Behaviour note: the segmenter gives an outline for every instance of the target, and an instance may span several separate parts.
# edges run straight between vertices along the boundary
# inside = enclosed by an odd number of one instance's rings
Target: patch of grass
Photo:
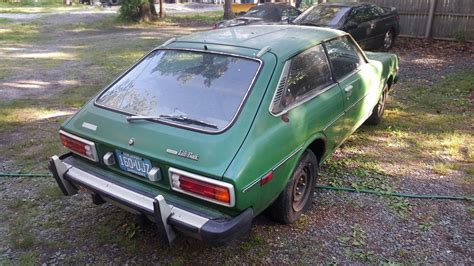
[[[25,249],[30,248],[35,245],[38,241],[36,237],[31,231],[32,222],[31,221],[34,217],[38,215],[38,211],[36,207],[33,207],[28,204],[21,204],[17,206],[17,211],[15,216],[11,217],[10,230],[9,236],[11,247],[18,249]]]
[[[429,222],[423,222],[418,224],[418,229],[419,229],[424,232],[428,231],[432,228],[433,224]]]
[[[0,18],[0,24],[6,24],[11,22],[12,21],[6,18]]]
[[[388,208],[394,213],[398,215],[403,218],[406,218],[408,214],[410,211],[411,205],[409,201],[404,199],[393,198],[389,198],[388,204]]]
[[[14,24],[0,24],[0,44],[4,47],[8,45],[13,45],[17,46],[19,44],[30,43],[34,41],[38,41],[42,39],[39,32],[39,27],[33,23],[16,23]]]
[[[92,96],[98,93],[98,92],[102,89],[97,86],[89,85],[90,86],[86,86],[74,87],[64,91],[61,98],[64,104],[70,107],[78,108],[83,106]]]
[[[448,164],[440,162],[435,162],[433,166],[433,171],[438,174],[441,175],[446,175],[448,174],[450,169]]]
[[[209,25],[209,26],[219,21],[223,20],[223,11],[214,11],[212,12],[199,13],[189,14],[182,14],[170,15],[164,18],[162,21],[171,23],[186,24],[191,24],[197,26],[204,26]]]
[[[339,244],[344,247],[346,257],[356,260],[361,261],[372,261],[374,256],[374,252],[372,251],[366,250],[366,245],[367,233],[363,230],[361,226],[356,224],[351,227],[351,233],[347,235],[338,237],[337,240]]]
[[[242,242],[240,247],[244,250],[252,250],[257,248],[261,248],[264,246],[266,246],[266,241],[262,238],[256,235],[252,235],[248,240]]]
[[[29,251],[29,252],[22,254],[18,259],[19,266],[20,265],[33,265],[37,264],[38,254],[37,252],[33,251]]]
[[[42,187],[38,193],[37,197],[40,199],[45,199],[49,201],[58,199],[63,197],[64,196],[63,194],[57,185],[53,183],[52,186],[48,186]]]

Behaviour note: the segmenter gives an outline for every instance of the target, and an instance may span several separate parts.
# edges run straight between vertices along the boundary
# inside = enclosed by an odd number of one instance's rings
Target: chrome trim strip
[[[263,56],[263,55],[271,50],[271,47],[269,46],[264,46],[266,47],[261,48],[256,55],[257,58],[259,58]]]
[[[180,128],[184,128],[206,133],[213,134],[217,134],[221,133],[225,131],[232,126],[241,111],[243,106],[246,101],[251,90],[255,84],[255,82],[260,73],[263,66],[263,61],[259,58],[236,54],[216,51],[202,50],[198,49],[180,48],[175,48],[159,47],[154,49],[141,58],[138,62],[133,65],[126,71],[103,89],[94,99],[94,105],[101,107],[105,109],[115,111],[119,113],[124,114],[131,116],[135,116],[139,114],[130,113],[114,108],[108,107],[104,105],[97,103],[98,98],[104,93],[112,86],[121,79],[140,63],[144,59],[154,52],[158,50],[173,50],[186,51],[206,53],[218,54],[247,59],[257,61],[259,65],[255,74],[248,87],[244,96],[233,117],[227,125],[227,126],[220,130],[214,131],[204,129],[197,127],[189,126],[181,123],[177,123],[170,121],[158,120],[150,120],[150,121],[179,127]]]
[[[294,104],[289,106],[280,112],[276,114],[272,113],[270,107],[269,110],[270,114],[275,117],[278,117],[301,105],[315,98],[325,92],[333,88],[334,86],[339,84],[335,82],[333,83],[332,83],[322,89],[311,95],[311,93],[305,98],[302,100]],[[272,101],[273,103],[273,99],[272,97]]]
[[[177,40],[177,38],[175,37],[173,37],[169,39],[165,42],[158,47],[165,47],[170,44]]]
[[[337,117],[330,122],[327,126],[323,128],[323,132],[324,132],[338,120],[347,112],[343,111],[342,111]]]
[[[228,207],[235,207],[235,196],[234,187],[232,184],[225,182],[213,179],[195,174],[185,171],[170,167],[168,171],[168,175],[171,188],[176,191],[198,198],[221,205]],[[229,190],[230,198],[230,202],[226,203],[215,200],[201,196],[201,195],[186,191],[174,186],[172,175],[174,174],[183,175],[190,178],[227,188]]]
[[[66,147],[67,149],[76,154],[80,156],[95,162],[99,162],[96,148],[94,142],[82,138],[67,132],[60,130],[59,133],[64,135],[68,137],[83,143],[90,146],[92,150],[93,154],[92,155],[93,158],[88,157],[82,154],[76,152]]]
[[[270,104],[269,109],[270,114],[274,115],[273,114],[272,110],[274,106],[274,101],[277,93],[279,89],[280,84],[283,78],[288,75],[291,63],[291,60],[287,60],[284,65],[281,73],[276,87],[273,94]],[[286,80],[283,90],[285,90],[287,86],[288,80]],[[282,93],[284,93],[283,91]],[[283,98],[283,95],[282,96]],[[280,101],[281,103],[281,100]]]
[[[154,211],[153,203],[155,199],[140,194],[105,180],[97,177],[63,162],[61,164],[70,169],[67,172],[70,180],[85,184],[95,189],[104,193],[106,197],[111,195],[116,198],[147,210],[153,213]],[[171,214],[173,218],[182,222],[188,224],[197,228],[201,228],[209,219],[190,212],[176,207],[172,205],[168,204],[171,209]],[[161,195],[157,195],[158,198]]]
[[[297,153],[301,150],[303,146],[300,146],[295,150],[274,166],[273,166],[271,171],[275,171],[277,169],[282,165],[285,163]],[[260,180],[268,174],[268,172],[267,172],[256,179],[250,183],[242,189],[242,192],[245,193],[253,187],[260,182]]]
[[[296,150],[291,153],[285,158],[280,162],[272,168],[272,171],[274,171],[289,160],[292,157],[302,149],[302,146],[301,146],[296,149]]]

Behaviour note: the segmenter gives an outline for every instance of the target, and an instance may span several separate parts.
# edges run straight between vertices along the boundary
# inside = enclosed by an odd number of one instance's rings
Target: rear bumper
[[[80,168],[74,165],[70,161],[66,162],[70,154],[66,154],[60,157],[54,155],[49,162],[49,168],[63,193],[68,197],[77,193],[79,187],[86,187],[97,199],[97,196],[107,201],[114,202],[125,209],[138,214],[143,214],[153,219],[156,223],[161,240],[166,243],[170,243],[175,239],[177,231],[215,245],[224,243],[241,235],[246,233],[250,228],[253,217],[253,211],[250,207],[239,215],[230,219],[223,217],[207,217],[188,209],[181,208],[167,202],[163,195],[151,195],[115,182],[109,178]]]

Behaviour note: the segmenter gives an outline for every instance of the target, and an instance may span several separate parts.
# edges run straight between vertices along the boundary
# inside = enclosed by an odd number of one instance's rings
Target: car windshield
[[[297,18],[295,19],[293,23],[298,24],[308,24],[326,26],[335,26],[339,24],[342,17],[351,9],[348,7],[337,6],[325,5],[320,5],[312,7],[306,11]]]
[[[132,69],[106,90],[97,98],[96,104],[133,115],[155,117],[165,121],[205,130],[221,131],[231,123],[236,116],[258,70],[260,63],[255,60],[220,54],[180,50],[157,50],[151,53]],[[214,126],[206,128],[206,123]],[[189,123],[196,120],[200,123]],[[171,119],[177,117],[181,119]]]
[[[242,16],[244,17],[253,18],[257,18],[262,19],[268,21],[279,21],[281,18],[281,10],[278,8],[268,5],[261,5],[252,8],[246,13]]]

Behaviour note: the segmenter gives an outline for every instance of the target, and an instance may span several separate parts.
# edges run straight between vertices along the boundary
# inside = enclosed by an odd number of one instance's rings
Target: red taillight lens
[[[60,138],[63,145],[70,150],[75,153],[89,159],[94,161],[98,161],[95,146],[96,145],[92,142],[78,137],[63,131],[60,131]]]
[[[183,193],[223,205],[228,206],[233,206],[234,202],[233,197],[233,185],[219,181],[213,180],[175,169],[170,169],[171,183],[172,188]],[[209,182],[205,181],[209,179]]]
[[[192,179],[185,176],[179,176],[179,186],[182,190],[192,192],[200,195],[205,197],[228,203],[230,202],[230,197],[229,192],[227,188],[219,187],[219,186]]]

